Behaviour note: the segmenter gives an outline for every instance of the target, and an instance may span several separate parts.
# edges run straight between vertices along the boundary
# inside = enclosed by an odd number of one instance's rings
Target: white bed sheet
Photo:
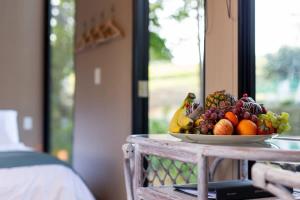
[[[93,196],[87,187],[78,175],[71,169],[67,167],[58,165],[40,165],[38,166],[32,166],[9,168],[0,169],[0,200],[70,200],[94,200]],[[20,150],[29,151],[32,149],[27,147],[22,144],[16,145],[0,146],[0,151],[11,151]]]
[[[15,151],[32,151],[34,150],[30,147],[25,146],[23,143],[17,143],[13,144],[1,144],[0,147],[0,152]]]
[[[95,200],[91,193],[81,179],[70,169],[66,167],[57,165],[40,165],[42,166],[21,167],[6,169],[0,169],[0,199],[11,200]]]

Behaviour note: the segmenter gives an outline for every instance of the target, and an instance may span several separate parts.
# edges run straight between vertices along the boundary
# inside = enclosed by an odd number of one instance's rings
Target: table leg
[[[197,180],[198,186],[198,200],[207,200],[208,198],[208,158],[202,155],[199,158],[197,165],[198,175],[198,182]]]
[[[132,179],[133,173],[132,169],[134,153],[134,146],[131,144],[124,144],[122,147],[123,152],[124,156],[124,169],[125,183],[127,196],[127,200],[134,200],[133,197],[133,188]]]
[[[241,160],[240,163],[240,167],[241,175],[240,179],[245,180],[249,179],[248,178],[248,160]]]
[[[135,145],[134,160],[134,166],[133,183],[133,192],[134,200],[138,200],[137,189],[142,186],[142,169],[143,165],[142,156],[141,152],[139,150],[139,146],[137,145]]]

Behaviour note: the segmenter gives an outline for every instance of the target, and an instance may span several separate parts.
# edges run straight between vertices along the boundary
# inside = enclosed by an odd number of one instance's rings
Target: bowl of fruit
[[[173,115],[169,125],[169,131],[171,135],[189,142],[212,143],[239,143],[260,142],[277,135],[290,130],[289,118],[289,114],[285,112],[278,114],[267,110],[264,105],[258,103],[251,97],[245,94],[239,99],[228,93],[224,90],[221,90],[208,95],[205,100],[205,105],[196,102],[196,96],[192,93],[188,93],[182,104]]]

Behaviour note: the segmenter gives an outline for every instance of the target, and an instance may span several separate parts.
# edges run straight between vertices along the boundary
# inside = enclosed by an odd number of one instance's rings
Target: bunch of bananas
[[[187,97],[184,100],[182,104],[179,108],[174,114],[171,120],[169,127],[169,131],[173,133],[182,133],[189,132],[189,130],[193,127],[194,121],[192,116],[191,118],[191,113],[189,116],[188,111],[188,109],[192,106],[194,102],[196,97],[195,94],[191,93],[188,93]]]

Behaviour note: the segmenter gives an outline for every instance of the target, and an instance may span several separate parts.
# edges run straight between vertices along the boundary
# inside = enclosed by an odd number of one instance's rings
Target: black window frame
[[[43,151],[49,153],[50,149],[50,121],[51,117],[50,114],[51,109],[50,104],[51,80],[51,67],[50,69],[51,64],[50,62],[51,56],[51,47],[50,40],[51,28],[50,24],[51,14],[51,1],[50,0],[44,2],[44,53],[44,57],[43,88]]]
[[[149,97],[142,97],[142,98],[138,96],[138,84],[140,80],[148,81],[148,74],[149,52],[149,29],[148,31],[149,23],[149,4],[148,0],[134,0],[133,3],[133,54],[132,61],[133,59],[132,80],[132,134],[148,134],[148,113]]]
[[[256,70],[255,47],[255,0],[239,0],[238,3],[238,96],[241,97],[245,93],[254,98],[255,100],[256,88],[255,77],[256,75],[255,70]],[[251,169],[255,161],[248,161],[248,175],[251,179]]]
[[[238,5],[238,92],[239,98],[245,93],[254,98],[255,98],[255,69],[256,65],[255,54],[255,0],[239,0]]]

